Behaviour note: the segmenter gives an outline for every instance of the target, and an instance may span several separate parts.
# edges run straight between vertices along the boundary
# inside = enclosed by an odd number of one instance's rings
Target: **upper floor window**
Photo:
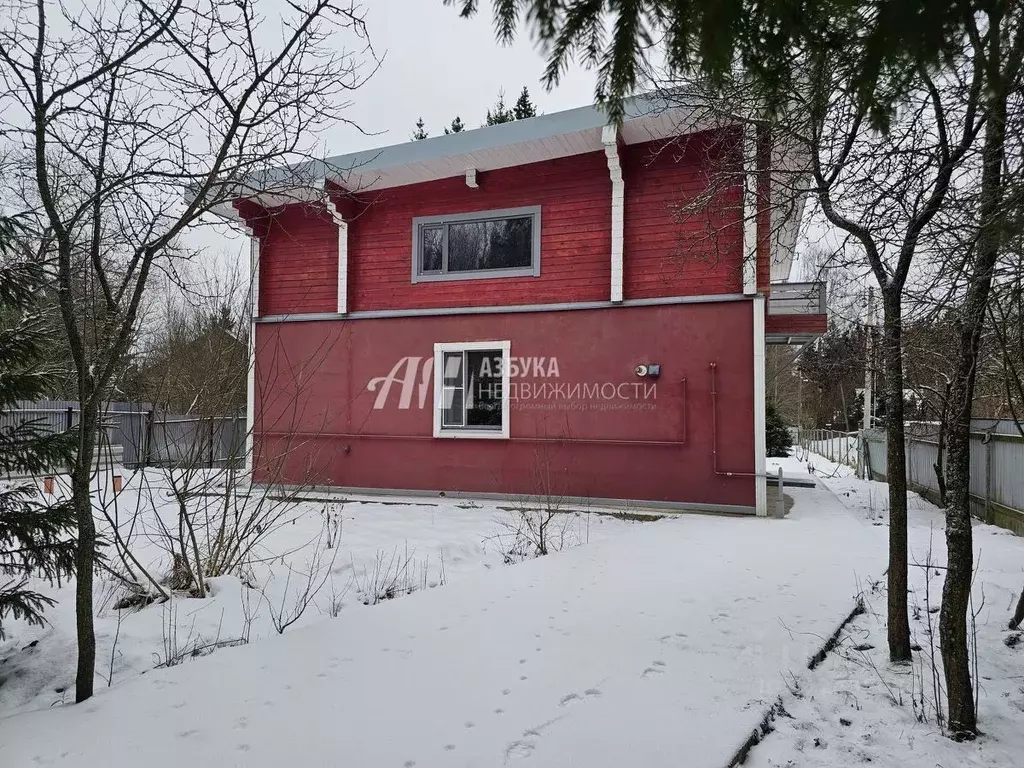
[[[533,207],[413,218],[413,281],[446,280],[540,275],[540,206]]]

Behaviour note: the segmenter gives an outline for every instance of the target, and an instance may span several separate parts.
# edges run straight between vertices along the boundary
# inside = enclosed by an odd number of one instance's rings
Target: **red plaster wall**
[[[548,312],[261,324],[257,326],[257,404],[256,435],[258,479],[339,486],[469,492],[536,493],[548,488],[560,494],[610,498],[752,506],[755,500],[752,478],[716,476],[712,468],[712,407],[709,364],[717,363],[717,461],[721,471],[753,471],[753,363],[751,302],[738,302]],[[435,341],[511,340],[511,357],[557,357],[558,378],[529,375],[512,380],[516,385],[565,384],[565,395],[552,391],[513,403],[509,440],[432,438],[432,378],[427,378],[424,407],[420,408],[418,387],[423,366],[414,366],[407,403],[402,408],[401,382],[394,383],[382,409],[374,409],[382,384],[371,391],[369,381],[386,375],[405,357],[432,359]],[[626,395],[638,380],[632,370],[641,361],[663,365],[653,400],[634,395],[624,400],[567,396],[573,384],[626,384]],[[611,441],[649,441],[646,445]]]

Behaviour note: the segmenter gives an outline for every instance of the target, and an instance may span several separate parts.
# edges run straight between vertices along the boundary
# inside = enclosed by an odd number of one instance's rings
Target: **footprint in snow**
[[[645,669],[644,670],[641,675],[642,678],[647,678],[656,675],[664,674],[666,665],[664,661],[653,661],[650,666]]]
[[[530,741],[523,739],[511,742],[506,748],[505,753],[506,759],[519,759],[529,757],[535,749],[535,745]]]
[[[584,691],[582,696],[576,693],[571,693],[563,696],[559,703],[560,706],[565,707],[583,701],[585,696],[588,699],[597,697],[602,695],[601,690],[596,688],[589,688]]]

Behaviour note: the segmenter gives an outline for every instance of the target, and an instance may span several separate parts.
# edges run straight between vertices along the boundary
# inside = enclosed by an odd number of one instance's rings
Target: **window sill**
[[[467,280],[490,279],[531,278],[540,277],[540,268],[531,268],[508,270],[481,270],[461,272],[415,274],[412,278],[412,283],[454,282]]]
[[[452,430],[450,431],[442,430],[434,434],[434,438],[445,439],[509,439],[509,434],[504,430]]]

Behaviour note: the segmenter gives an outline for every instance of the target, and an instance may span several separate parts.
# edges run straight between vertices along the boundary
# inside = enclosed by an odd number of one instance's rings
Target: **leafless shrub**
[[[324,517],[325,535],[325,548],[330,549],[337,545],[341,535],[343,522],[341,512],[342,508],[340,504],[332,503],[325,503],[320,514]]]
[[[207,638],[197,632],[194,618],[187,634],[182,640],[180,636],[177,619],[177,606],[175,600],[169,600],[164,607],[162,615],[162,648],[160,653],[154,653],[155,669],[176,666],[189,659],[211,654],[221,648],[243,645],[249,641],[247,635],[229,639],[222,639],[221,635],[223,619],[223,613],[214,638]]]
[[[555,471],[558,455],[547,451],[537,451],[531,471],[531,485],[533,493],[517,497],[512,506],[500,508],[509,514],[497,521],[503,530],[490,538],[497,546],[506,564],[514,564],[580,544],[589,539],[590,513],[567,495],[561,473]]]
[[[337,618],[340,614],[344,606],[344,601],[348,593],[351,586],[351,581],[339,592],[332,579],[330,587],[330,593],[328,599],[327,614],[332,618]]]
[[[306,563],[305,571],[301,572],[289,566],[280,600],[275,602],[268,597],[265,589],[261,590],[262,598],[266,601],[272,623],[278,634],[283,634],[285,630],[299,620],[321,591],[330,578],[337,555],[337,549],[321,545],[326,539],[329,524],[325,523],[325,528],[313,547],[313,554]],[[293,576],[298,586],[293,590]]]
[[[431,579],[430,557],[415,561],[415,550],[410,551],[407,543],[403,551],[396,547],[390,554],[383,550],[378,550],[371,567],[358,570],[353,562],[353,580],[359,600],[365,605],[375,605],[381,602],[410,594],[419,589],[425,589],[444,585],[446,581],[443,554],[439,558],[439,563],[436,579]]]

